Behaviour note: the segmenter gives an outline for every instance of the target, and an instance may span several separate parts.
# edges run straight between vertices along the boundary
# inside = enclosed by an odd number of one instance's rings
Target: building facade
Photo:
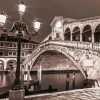
[[[1,72],[3,70],[9,70],[13,68],[16,68],[17,54],[17,37],[13,36],[13,33],[5,33],[1,31],[0,34],[0,68]],[[39,43],[31,41],[31,40],[26,39],[22,38],[21,41],[22,42],[21,45],[21,62],[36,48]]]
[[[100,33],[99,35],[100,31],[100,17],[94,17],[82,19],[77,20],[75,19],[68,18],[64,18],[61,16],[57,17],[55,17],[51,24],[52,30],[51,34],[47,37],[47,39],[51,39],[52,37],[52,40],[60,40],[58,39],[68,41],[73,41],[88,42],[94,42],[92,43],[97,42],[95,43],[99,42],[100,42]]]

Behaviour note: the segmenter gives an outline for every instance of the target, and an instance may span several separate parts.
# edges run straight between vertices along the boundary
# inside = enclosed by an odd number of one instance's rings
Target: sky
[[[51,31],[51,29],[50,24],[55,16],[63,16],[65,18],[70,18],[79,19],[91,17],[98,16],[100,16],[100,0],[23,0],[27,8],[26,7],[26,11],[23,17],[23,21],[28,25],[30,31],[33,31],[32,24],[33,19],[38,18],[41,22],[41,28],[38,34],[35,36],[33,38],[34,41],[41,42]],[[12,26],[13,22],[19,19],[19,15],[17,6],[20,0],[0,0],[0,11],[4,10],[8,16],[7,21],[5,25],[5,27],[10,28]]]

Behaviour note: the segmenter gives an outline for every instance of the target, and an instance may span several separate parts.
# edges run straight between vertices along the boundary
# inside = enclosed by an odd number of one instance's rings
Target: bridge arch
[[[31,70],[33,65],[34,65],[34,63],[38,57],[44,53],[45,52],[49,50],[50,51],[51,50],[52,51],[56,51],[66,56],[67,58],[68,56],[68,59],[72,61],[75,66],[79,69],[84,76],[85,77],[87,77],[85,72],[83,68],[82,69],[82,65],[81,67],[77,62],[70,54],[66,52],[67,51],[59,48],[60,49],[58,49],[54,47],[49,47],[43,50],[40,50],[37,54],[34,59],[31,60]]]

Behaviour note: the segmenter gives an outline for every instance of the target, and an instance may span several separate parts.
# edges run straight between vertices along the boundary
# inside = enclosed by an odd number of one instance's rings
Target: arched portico
[[[92,30],[90,25],[85,25],[87,26],[84,26],[82,34],[82,41],[85,42],[92,42]]]
[[[94,34],[94,41],[96,42],[100,42],[100,23],[96,28]]]
[[[71,38],[71,33],[70,28],[66,28],[64,36],[64,40],[69,40],[70,42]]]
[[[76,26],[76,28],[75,26],[72,32],[72,40],[75,41],[80,41],[80,28]]]

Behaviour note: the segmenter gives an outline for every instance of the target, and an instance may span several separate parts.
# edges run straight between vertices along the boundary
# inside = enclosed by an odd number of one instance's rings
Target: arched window
[[[70,28],[68,28],[65,30],[64,39],[65,40],[69,40],[70,42],[71,38],[71,35]]]
[[[72,35],[72,40],[75,41],[80,41],[80,28],[79,27],[75,27],[73,30]]]
[[[56,23],[54,27],[54,31],[57,32],[61,32],[62,26],[62,25],[61,21],[60,21],[56,22]]]
[[[1,40],[7,40],[8,34],[3,33],[2,35],[1,33]]]
[[[94,34],[94,41],[96,42],[100,42],[100,23],[96,28]]]
[[[10,60],[7,62],[7,66],[6,70],[10,70],[14,68],[16,68],[16,61],[14,60]]]
[[[52,38],[53,37],[49,36],[48,40],[52,40]]]
[[[92,30],[90,25],[86,25],[83,30],[82,35],[82,41],[88,42],[92,42]]]

